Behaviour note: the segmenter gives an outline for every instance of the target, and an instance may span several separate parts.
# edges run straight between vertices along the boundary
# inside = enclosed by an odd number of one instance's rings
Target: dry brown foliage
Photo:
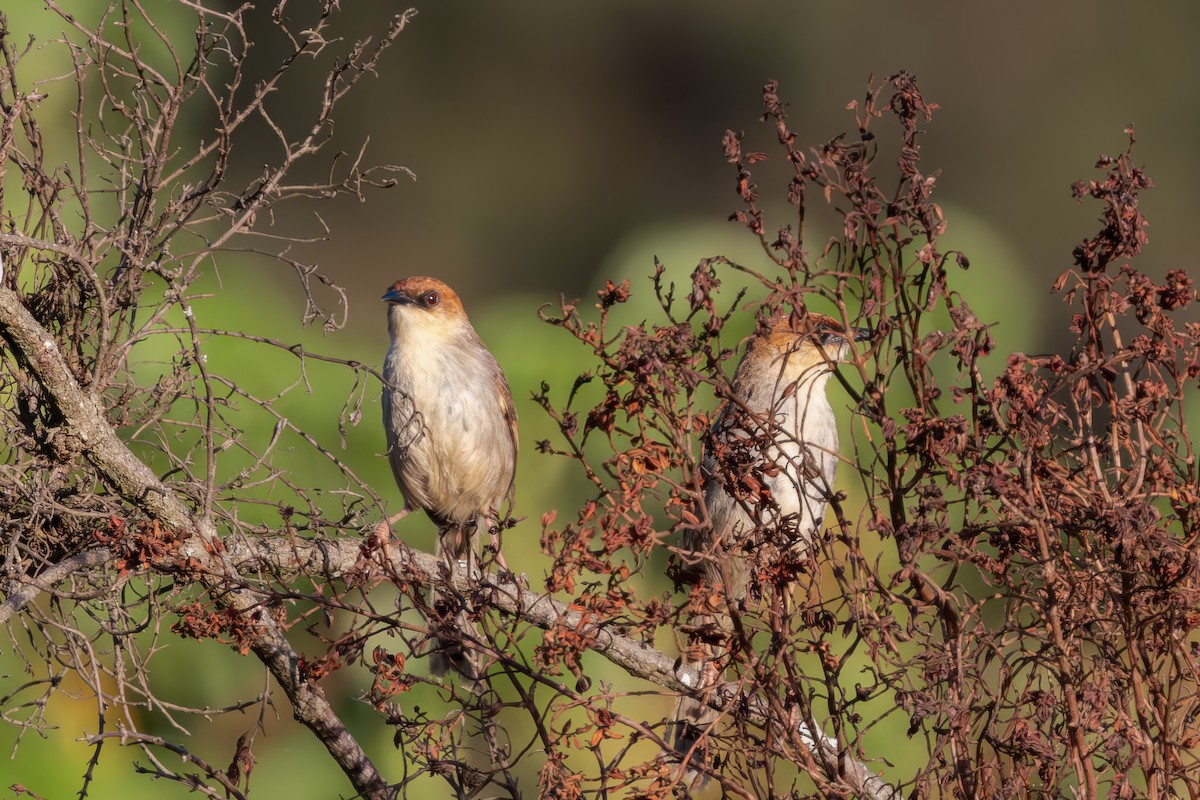
[[[342,425],[354,425],[378,374],[271,338],[198,326],[188,304],[220,287],[209,280],[218,255],[251,249],[292,271],[309,297],[307,320],[339,325],[321,299],[339,290],[292,254],[302,241],[281,224],[290,199],[334,199],[390,183],[398,168],[343,164],[326,151],[333,111],[407,25],[406,13],[359,43],[337,38],[338,3],[220,6],[180,0],[195,22],[193,39],[174,37],[136,0],[120,1],[92,28],[48,1],[67,27],[72,70],[49,85],[74,92],[75,160],[67,165],[45,149],[44,85],[21,73],[27,53],[0,16],[0,339],[0,411],[7,436],[0,473],[1,617],[32,678],[1,692],[5,722],[40,732],[45,708],[70,673],[94,694],[97,712],[81,797],[108,742],[137,746],[149,763],[136,768],[213,797],[249,797],[254,738],[265,729],[268,703],[287,704],[363,797],[425,796],[432,776],[458,797],[683,797],[662,716],[647,715],[646,696],[686,692],[697,680],[654,644],[712,634],[683,627],[690,604],[714,602],[692,587],[688,558],[673,549],[681,531],[705,524],[698,463],[739,345],[730,320],[812,308],[877,332],[830,387],[853,412],[840,473],[850,489],[834,496],[822,539],[809,555],[757,562],[755,602],[735,613],[725,680],[699,696],[724,714],[710,766],[715,792],[734,797],[1200,797],[1197,761],[1197,474],[1183,401],[1200,376],[1200,327],[1183,316],[1197,295],[1183,269],[1156,280],[1130,266],[1147,240],[1137,198],[1151,183],[1133,159],[1133,140],[1074,193],[1102,204],[1102,227],[1055,282],[1073,344],[1062,354],[994,356],[992,336],[954,285],[968,258],[938,245],[946,225],[920,158],[921,129],[936,111],[905,72],[875,83],[852,109],[857,131],[808,150],[798,142],[773,82],[764,89],[765,120],[777,144],[755,153],[732,131],[723,140],[741,203],[733,218],[763,245],[759,266],[713,257],[696,266],[690,285],[609,283],[593,310],[572,302],[545,316],[594,358],[572,387],[544,386],[536,398],[562,431],[536,449],[575,461],[595,493],[562,523],[549,511],[541,519],[543,549],[553,562],[543,585],[496,572],[468,585],[424,553],[359,537],[385,512],[381,501],[326,443],[286,419],[282,392],[260,395],[209,364],[207,352],[230,338],[296,358],[298,387],[322,358],[351,376]],[[270,671],[271,689],[222,708],[187,708],[163,702],[148,663],[176,636],[233,649]],[[489,679],[476,691],[433,681],[419,664],[430,634],[414,615],[431,583],[449,584],[478,622]],[[365,674],[374,727],[391,726],[405,766],[382,769],[362,749],[363,728],[325,694],[328,677],[346,669]],[[184,724],[250,709],[260,717],[216,765],[184,749]],[[273,131],[275,148],[260,175],[236,185],[238,145],[251,122]],[[275,456],[284,440],[327,461],[335,477],[325,486],[298,485]],[[773,229],[751,172],[762,162],[781,171],[790,223]],[[617,325],[613,312],[638,291],[655,291],[662,316],[643,325]],[[283,81],[310,79],[318,66],[309,108],[284,112],[269,101]],[[601,654],[632,676],[617,687],[590,678],[589,653]],[[434,684],[444,704],[431,711],[406,702],[414,688]],[[651,594],[645,575],[667,565],[679,591]],[[763,289],[752,302],[722,286],[736,272]],[[836,221],[828,242],[810,241],[808,217]],[[192,115],[214,120],[210,138],[186,140]],[[249,45],[267,36],[284,47],[272,55]],[[146,370],[141,347],[165,341]],[[742,465],[736,480],[754,486],[755,471]]]

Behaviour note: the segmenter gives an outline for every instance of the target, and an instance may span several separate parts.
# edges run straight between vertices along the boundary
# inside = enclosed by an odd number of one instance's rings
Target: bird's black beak
[[[391,289],[383,295],[380,299],[385,302],[393,304],[413,304],[415,301],[405,293],[398,289]]]
[[[819,340],[822,345],[829,345],[844,344],[850,341],[868,341],[874,338],[874,332],[871,328],[859,327],[854,328],[850,328],[848,333],[828,331],[820,335]]]

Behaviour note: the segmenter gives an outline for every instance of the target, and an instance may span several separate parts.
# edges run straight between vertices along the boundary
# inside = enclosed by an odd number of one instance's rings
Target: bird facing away
[[[750,340],[733,378],[732,391],[713,428],[701,469],[708,526],[685,532],[680,545],[698,562],[699,609],[695,601],[686,628],[701,633],[698,649],[702,660],[688,665],[699,668],[702,683],[710,683],[721,668],[715,665],[727,648],[711,642],[734,635],[730,614],[746,608],[755,557],[808,549],[823,522],[836,471],[838,444],[836,420],[825,390],[835,362],[848,354],[850,340],[870,339],[869,329],[846,329],[834,318],[814,313],[797,320],[779,316]],[[707,781],[697,767],[710,764],[706,735],[720,713],[689,697],[682,697],[674,712],[670,731],[675,749],[684,762],[682,780],[693,789]]]
[[[512,501],[517,450],[517,420],[510,390],[501,368],[474,330],[456,293],[444,283],[430,277],[410,277],[396,282],[380,299],[387,303],[390,346],[385,360],[382,405],[388,457],[396,481],[405,498],[404,509],[392,522],[414,509],[424,510],[438,527],[437,553],[451,572],[464,569],[474,575],[481,530],[492,529]],[[472,682],[481,677],[478,660],[464,645],[462,636],[472,629],[461,604],[444,591],[432,590],[429,604],[437,618],[430,622],[439,637],[430,661],[434,674],[444,674],[448,665]],[[499,557],[498,534],[492,539]]]

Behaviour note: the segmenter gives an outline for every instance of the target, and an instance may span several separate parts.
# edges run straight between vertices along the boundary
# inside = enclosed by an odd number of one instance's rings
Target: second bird
[[[728,399],[714,426],[702,468],[708,526],[685,534],[681,545],[698,565],[702,601],[687,620],[687,627],[697,632],[703,661],[699,665],[709,681],[725,666],[735,632],[731,614],[744,612],[755,595],[756,567],[784,551],[807,552],[822,527],[839,457],[836,419],[825,389],[836,363],[849,352],[849,341],[870,339],[868,329],[847,329],[832,317],[811,313],[799,319],[776,317],[750,341],[736,371]],[[686,695],[680,700],[672,717],[674,750],[683,757],[682,779],[689,788],[704,785],[706,778],[700,767],[716,767],[709,755],[708,735],[721,714]]]
[[[405,512],[423,509],[438,527],[437,554],[452,571],[477,569],[477,555],[481,532],[496,524],[512,501],[517,450],[517,422],[511,392],[501,368],[473,328],[456,293],[441,281],[428,277],[411,277],[398,281],[380,298],[388,304],[388,329],[391,342],[384,365],[383,418],[388,454],[394,477],[405,498]],[[444,674],[448,665],[471,681],[481,678],[479,660],[462,639],[471,629],[468,617],[448,594],[434,589],[429,604],[437,618],[430,622],[439,639],[431,657],[434,674]]]

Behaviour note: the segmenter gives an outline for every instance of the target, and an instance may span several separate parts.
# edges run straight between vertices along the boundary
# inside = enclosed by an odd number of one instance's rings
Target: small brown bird
[[[427,277],[411,277],[398,281],[380,298],[388,304],[388,327],[391,343],[384,365],[383,418],[390,464],[396,481],[405,498],[405,508],[392,522],[415,508],[425,511],[438,527],[437,553],[453,571],[475,572],[480,531],[494,527],[512,501],[517,450],[517,420],[511,393],[501,368],[474,330],[456,293],[441,281]],[[478,661],[455,632],[470,631],[469,620],[453,598],[438,590],[431,592],[430,605],[439,618],[431,622],[440,637],[431,659],[434,674],[444,674],[448,665],[473,682],[481,677]],[[499,558],[498,534],[492,538]]]
[[[822,524],[834,481],[839,443],[836,420],[825,390],[835,362],[847,355],[850,339],[863,340],[871,337],[870,329],[847,329],[829,316],[811,313],[801,318],[776,317],[765,331],[751,339],[735,373],[731,394],[715,424],[702,467],[705,503],[710,527],[686,532],[680,546],[692,552],[699,566],[700,593],[712,606],[692,611],[686,627],[701,634],[702,661],[688,664],[710,679],[725,648],[711,643],[713,637],[733,634],[730,613],[745,609],[755,558],[769,557],[772,552],[807,549]],[[690,697],[681,698],[672,717],[673,746],[685,764],[682,779],[692,789],[703,785],[707,780],[697,767],[710,764],[706,735],[720,714]]]

